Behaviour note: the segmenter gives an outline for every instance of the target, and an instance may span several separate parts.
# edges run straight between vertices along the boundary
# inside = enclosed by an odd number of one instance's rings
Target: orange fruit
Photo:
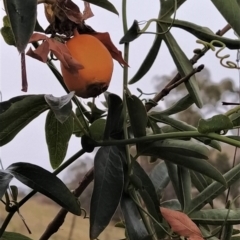
[[[99,95],[103,92],[107,90],[112,76],[113,68],[113,60],[111,55],[107,48],[95,37],[91,35],[85,34],[79,34],[75,32],[74,37],[67,41],[66,44],[72,57],[80,63],[84,68],[78,70],[78,74],[74,74],[69,71],[69,69],[65,68],[61,62],[61,70],[63,77],[65,83],[69,90],[70,91],[74,91],[77,96],[84,98],[95,97]]]

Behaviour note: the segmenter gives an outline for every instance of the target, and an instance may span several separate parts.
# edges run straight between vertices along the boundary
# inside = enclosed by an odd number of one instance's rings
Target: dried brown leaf
[[[185,214],[181,212],[165,208],[161,207],[160,209],[163,216],[169,224],[174,232],[175,232],[181,236],[183,236],[189,238],[189,240],[204,240],[204,238],[202,236],[201,232],[195,223]]]
[[[93,12],[92,11],[89,3],[88,2],[84,2],[84,6],[85,8],[83,12],[83,19],[85,20],[94,16]]]
[[[99,39],[105,46],[109,51],[113,58],[119,62],[121,64],[127,66],[129,66],[127,62],[123,59],[121,51],[118,50],[113,43],[108,32],[103,33],[95,32],[88,33]]]
[[[50,51],[61,61],[65,68],[69,69],[70,72],[74,74],[74,73],[77,74],[79,69],[83,68],[83,66],[79,64],[79,62],[72,57],[66,45],[52,38],[48,38],[48,37],[42,34],[38,33],[34,33],[31,38],[29,42],[34,42],[43,40],[42,44],[35,50],[33,50],[30,48],[26,54],[29,56],[34,58],[45,63],[46,63],[48,56],[48,55]]]

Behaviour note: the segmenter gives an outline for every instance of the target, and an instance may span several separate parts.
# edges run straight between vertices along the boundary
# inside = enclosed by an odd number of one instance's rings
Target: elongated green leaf
[[[149,177],[151,180],[160,199],[161,194],[164,189],[168,184],[170,180],[167,169],[165,162],[160,162],[152,169],[149,175]]]
[[[35,96],[33,95],[26,95],[28,96],[22,95],[24,96],[17,96],[13,98],[12,98],[7,101],[0,102],[0,114],[1,114],[10,108],[14,103],[22,100],[27,97],[31,96]]]
[[[161,213],[159,207],[160,204],[159,199],[157,196],[154,186],[152,182],[147,174],[137,161],[134,161],[133,164],[133,175],[137,176],[141,181],[142,185],[142,189],[143,187],[147,192],[148,194],[151,198],[153,202],[155,207],[155,210],[158,214],[160,220],[162,218]]]
[[[181,75],[183,77],[192,72],[193,71],[193,67],[190,61],[180,47],[175,39],[170,32],[169,32],[165,34],[164,33],[163,38],[169,50],[177,68]],[[203,104],[202,102],[200,93],[196,78],[194,74],[186,83],[185,81],[185,85],[191,97],[195,103],[199,108],[201,108]],[[167,25],[165,24],[158,24],[161,26],[162,32],[168,31],[167,30]]]
[[[142,155],[151,156],[153,155],[158,157],[164,160],[169,161],[176,164],[187,168],[201,173],[219,182],[224,185],[226,185],[226,182],[221,173],[208,162],[205,160],[192,157],[185,156],[173,153],[169,151],[159,151],[159,153],[153,153],[148,149],[146,153],[142,151]]]
[[[218,225],[222,225],[226,220],[226,224],[237,225],[235,224],[240,224],[240,209],[238,208],[233,210],[223,209],[209,209],[198,211],[192,212],[189,216],[192,220],[198,224],[203,224]],[[227,216],[227,221],[226,219]]]
[[[32,240],[32,239],[25,236],[19,233],[13,232],[7,232],[5,231],[1,237],[1,240]]]
[[[207,203],[211,201],[226,190],[226,186],[222,185],[221,184],[217,182],[214,182],[210,185],[196,197],[192,200],[191,205],[189,209],[189,213],[199,210]],[[229,186],[230,186],[239,179],[240,179],[240,163],[223,175],[228,185]]]
[[[95,5],[105,9],[109,11],[118,15],[120,14],[118,12],[112,3],[107,0],[87,0],[85,1]]]
[[[79,215],[81,214],[80,205],[75,197],[62,181],[53,174],[39,166],[33,164],[21,162],[17,162],[9,166],[4,172],[11,174],[18,180],[27,186],[39,192],[48,197],[57,203],[61,206],[69,211],[74,214]]]
[[[14,100],[10,99],[9,101],[9,105],[5,101],[5,107],[3,107],[7,110],[0,114],[0,147],[6,144],[12,140],[24,127],[43,112],[49,108],[44,98],[44,95],[30,95],[23,98],[19,97],[18,99],[14,98]],[[9,107],[6,107],[7,104]]]
[[[239,3],[235,0],[227,1],[227,2],[223,0],[211,0],[212,2],[218,10],[226,20],[231,26],[236,33],[240,36],[240,28],[239,24],[240,14],[240,8]]]
[[[173,19],[165,19],[160,22],[168,23],[169,25],[173,22],[173,26],[179,28],[183,29],[187,31],[203,41],[210,42],[214,40],[220,41],[225,44],[227,48],[232,49],[239,49],[240,47],[240,41],[238,40],[228,38],[217,35],[211,31],[211,30],[206,27],[203,27],[190,22],[179,20],[175,19],[174,22]],[[214,43],[214,46],[221,46],[217,43]]]
[[[148,119],[146,110],[142,102],[139,98],[134,95],[126,95],[126,97],[128,112],[132,129],[133,133],[135,137],[139,137],[146,136],[146,131],[147,123]]]
[[[194,127],[182,121],[171,118],[165,115],[163,115],[156,113],[154,113],[150,115],[153,120],[161,122],[167,124],[168,124],[177,129],[183,131],[196,131],[198,130]],[[207,138],[196,138],[197,140],[218,150],[221,151],[221,147],[219,143],[218,142],[214,140],[210,140]]]
[[[138,81],[143,78],[144,75],[149,71],[153,64],[158,54],[159,50],[161,46],[162,40],[162,36],[159,34],[158,33],[155,37],[154,41],[148,53],[142,63],[135,75],[133,76],[129,82],[129,84],[132,84]],[[159,32],[160,32],[160,30],[158,25],[157,23],[156,31]]]
[[[190,141],[179,140],[173,139],[164,139],[166,140],[157,141],[149,143],[145,143],[139,150],[139,153],[142,154],[142,153],[145,155],[149,154],[149,156],[154,156],[152,155],[158,156],[160,159],[162,153],[164,157],[167,152],[170,152],[176,154],[191,157],[204,159],[208,159],[209,152],[208,148],[203,145],[198,144]]]
[[[183,204],[181,194],[179,188],[179,182],[177,170],[177,165],[172,163],[173,162],[165,161],[164,161],[168,170],[168,174],[169,176],[173,187],[176,195],[180,204],[180,210],[181,208],[182,210],[181,206],[183,206]]]
[[[127,232],[127,233],[129,240],[151,240],[152,238],[148,233],[141,219],[140,220],[140,215],[137,207],[133,200],[127,195],[125,194],[123,194],[121,201],[121,208],[123,215]]]
[[[200,225],[199,227],[204,237],[210,240],[219,240],[219,238],[215,236],[213,236],[212,235],[214,234],[208,230],[207,229],[206,224],[204,227]],[[213,237],[209,237],[211,236],[212,236]]]
[[[200,119],[199,123],[198,124],[198,130],[199,132],[204,134],[214,132],[220,132],[223,130],[233,129],[233,125],[231,121],[226,115],[220,114],[218,115],[216,115],[211,118],[204,120],[206,119]]]
[[[167,115],[172,115],[178,113],[187,109],[188,108],[194,103],[190,95],[189,94],[187,95],[186,96],[182,98],[171,106],[171,107],[163,111],[157,113]]]
[[[74,94],[74,92],[70,92],[70,93],[64,96],[60,97],[55,97],[51,95],[46,95],[44,96],[46,101],[54,113],[57,119],[62,123],[68,119],[68,118],[72,113],[72,106],[71,99],[73,98]]]
[[[170,199],[172,200],[168,200],[161,203],[161,207],[168,208],[174,210],[181,210],[181,205],[177,199]]]
[[[132,25],[128,30],[126,33],[121,39],[119,43],[121,44],[128,43],[134,40],[139,37],[139,33],[140,29],[137,21],[135,19]]]
[[[171,16],[174,12],[175,4],[175,0],[162,0],[160,1],[161,5],[160,10],[161,8],[160,15],[160,19],[163,19],[171,17]],[[177,8],[176,10],[183,4],[186,0],[177,0]]]
[[[63,161],[66,155],[69,141],[72,135],[73,129],[73,117],[71,116],[66,120],[62,123],[57,120],[53,111],[51,110],[50,110],[46,118],[45,129],[46,141],[48,148],[49,156],[51,165],[53,169],[55,169],[59,167]]]
[[[12,175],[1,170],[0,171],[0,198],[1,200],[7,190],[9,186],[9,184],[11,181],[13,177]]]
[[[90,238],[93,239],[97,238],[110,222],[113,215],[116,210],[121,198],[124,184],[123,162],[127,162],[123,157],[118,148],[114,146],[100,148],[95,156],[94,163],[94,187],[90,207]]]
[[[181,166],[178,166],[178,170],[179,188],[180,192],[182,196],[183,208],[183,212],[187,212],[191,201],[191,180],[189,170]]]
[[[24,52],[25,49],[34,30],[36,21],[37,11],[37,0],[23,0],[25,1],[17,0],[4,0],[4,6],[10,21],[11,27],[13,31],[17,48],[20,53]]]
[[[108,113],[107,117],[105,130],[104,135],[104,139],[108,139],[110,136],[110,138],[121,139],[122,135],[123,127],[123,103],[121,99],[118,95],[113,94],[109,94],[107,99],[108,109]]]

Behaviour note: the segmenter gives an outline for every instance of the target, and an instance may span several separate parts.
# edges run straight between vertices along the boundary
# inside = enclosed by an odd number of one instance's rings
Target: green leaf
[[[160,0],[161,5],[160,8],[161,9],[160,14],[160,19],[167,18],[172,17],[170,16],[174,13],[175,1],[176,0]],[[177,0],[177,8],[176,10],[183,4],[186,0]]]
[[[135,203],[128,195],[124,194],[123,195],[121,201],[121,208],[123,215],[127,232],[128,239],[131,240],[152,240],[152,238],[148,233],[143,222],[140,218],[140,216],[138,208]]]
[[[139,33],[140,29],[137,21],[135,19],[132,25],[128,30],[126,33],[121,39],[119,43],[122,44],[128,43],[135,40],[135,39],[139,37],[140,34]]]
[[[0,147],[6,144],[12,140],[23,128],[35,118],[39,116],[43,112],[49,108],[44,98],[44,95],[27,95],[23,98],[19,97],[19,98],[10,99],[7,104],[6,101],[4,108],[7,110],[0,114]],[[7,109],[5,107],[8,105]]]
[[[104,139],[114,138],[115,139],[121,139],[122,135],[123,127],[123,103],[121,98],[117,95],[110,93],[107,98],[107,103],[109,107],[108,109],[108,113],[107,117],[105,130],[104,135]]]
[[[85,1],[95,5],[105,9],[109,11],[118,15],[120,14],[118,12],[112,3],[107,0],[87,0]]]
[[[162,153],[164,157],[168,152],[179,155],[191,157],[203,159],[208,159],[209,151],[209,149],[203,145],[198,144],[191,141],[178,140],[174,139],[164,139],[166,140],[154,141],[156,142],[145,143],[139,150],[139,154],[143,154],[145,155],[149,154],[149,156],[157,156],[161,159]]]
[[[1,240],[33,240],[19,233],[13,232],[7,232],[5,231],[1,237]]]
[[[69,118],[62,123],[57,120],[54,113],[51,109],[47,114],[45,126],[46,142],[47,143],[50,160],[51,165],[53,169],[55,169],[59,167],[63,161],[66,155],[69,141],[72,135],[73,129],[73,120],[72,116],[68,117]]]
[[[24,52],[25,49],[34,30],[36,21],[37,11],[37,0],[23,0],[25,1],[17,0],[4,0],[4,6],[10,21],[11,27],[13,31],[17,48],[20,53]]]
[[[89,128],[91,139],[95,141],[99,141],[103,140],[104,136],[104,133],[106,124],[106,120],[104,119],[97,119],[97,120],[93,122],[91,126]]]
[[[44,96],[47,103],[54,113],[59,122],[64,123],[64,121],[66,121],[72,113],[72,106],[71,99],[73,98],[74,94],[74,92],[70,92],[70,93],[64,96],[59,97],[55,97],[52,95],[46,95]]]
[[[87,104],[91,110],[91,122],[93,122],[98,119],[104,116],[102,115],[106,113],[106,110],[99,109],[96,105],[95,103],[89,102]]]
[[[157,113],[167,115],[169,115],[167,116],[172,115],[178,113],[187,109],[194,103],[190,95],[189,94],[187,95],[179,100],[180,101],[175,102],[171,107],[163,111]]]
[[[178,154],[168,151],[162,151],[164,150],[153,152],[154,148],[150,149],[151,148],[147,149],[147,152],[142,152],[142,155],[149,156],[153,156],[151,155],[158,156],[160,159],[168,161],[187,168],[201,173],[223,184],[224,185],[226,185],[226,182],[221,173],[208,162],[205,160],[197,158],[182,155]]]
[[[175,133],[180,132],[180,131],[173,127],[169,125],[166,125],[161,127],[162,133]],[[180,138],[176,138],[174,139],[178,139],[186,141],[190,141],[191,139],[191,137],[178,137]]]
[[[9,166],[4,172],[11,174],[18,180],[27,186],[39,192],[48,197],[70,212],[76,215],[80,215],[81,213],[80,206],[77,199],[66,186],[62,181],[53,174],[39,166],[32,164],[24,162],[18,162]]]
[[[159,200],[162,193],[162,191],[166,188],[170,181],[170,180],[167,169],[165,162],[161,162],[154,166],[154,167],[149,174],[149,178],[150,178],[155,188],[156,192],[159,197]]]
[[[155,61],[156,58],[158,54],[159,50],[161,46],[162,40],[162,36],[159,34],[157,34],[149,51],[142,63],[135,75],[130,79],[129,84],[132,84],[138,81],[143,78],[145,74],[149,71]],[[157,23],[157,28],[156,26],[157,31],[159,31],[159,27]]]
[[[167,20],[163,20],[160,22],[171,24],[173,23],[173,26],[184,30],[187,31],[192,34],[197,38],[210,43],[211,41],[215,40],[220,41],[225,44],[227,48],[232,49],[239,49],[240,47],[240,41],[238,40],[228,38],[217,35],[211,31],[211,30],[206,27],[203,27],[195,24],[191,22],[184,21],[175,19],[176,20],[170,19],[165,19]],[[212,44],[215,46],[222,47],[217,43]]]
[[[164,161],[168,170],[168,174],[169,176],[173,187],[176,195],[180,204],[180,209],[182,209],[183,204],[181,194],[179,188],[179,182],[177,170],[177,165],[172,163],[173,162],[165,161]]]
[[[239,111],[235,113],[234,113],[231,115],[229,117],[233,124],[233,126],[240,126],[240,111]]]
[[[168,124],[177,129],[183,131],[197,131],[197,129],[191,125],[188,124],[182,121],[171,118],[165,115],[163,115],[156,113],[152,113],[154,114],[150,114],[150,116],[153,120],[158,121],[163,123]],[[221,147],[219,143],[217,141],[213,140],[209,140],[208,138],[204,138],[200,137],[201,138],[196,138],[197,140],[218,150],[219,151],[221,151]]]
[[[5,42],[6,43],[11,46],[16,46],[15,38],[14,37],[11,27],[5,27],[5,26],[1,28],[1,34]]]
[[[124,184],[124,180],[123,163],[127,160],[123,159],[123,155],[120,151],[116,146],[111,146],[107,147],[103,147],[99,149],[95,156],[94,163],[94,187],[90,207],[90,238],[93,239],[97,238],[110,222],[113,215],[116,210],[121,198]]]
[[[144,188],[148,193],[148,194],[151,198],[154,204],[155,208],[155,210],[158,214],[161,220],[161,213],[159,207],[160,203],[159,202],[159,198],[158,198],[156,193],[155,188],[151,180],[147,174],[137,161],[133,161],[132,169],[133,171],[133,175],[137,176],[141,181],[142,183],[142,188]]]
[[[198,132],[203,134],[212,133],[210,132],[215,132],[219,133],[223,130],[233,129],[233,125],[230,119],[226,115],[220,114],[218,115],[216,115],[211,118],[204,120],[206,119],[200,119],[198,125]]]
[[[189,216],[195,223],[200,224],[219,225],[221,225],[225,223],[228,224],[235,225],[240,224],[240,208],[237,208],[232,210],[226,209],[209,209],[198,211],[192,212]],[[227,221],[226,219],[227,216]]]
[[[89,134],[89,127],[88,122],[85,118],[84,120],[84,115],[80,114],[80,112],[78,108],[76,108],[76,116],[79,122],[74,118],[74,128],[73,133],[74,133],[76,137],[81,137],[83,136],[85,131]],[[80,121],[81,125],[79,123]]]
[[[179,190],[181,194],[182,201],[181,202],[183,203],[182,208],[185,213],[188,211],[188,208],[191,202],[191,180],[189,170],[181,166],[178,166],[178,172],[179,186]]]
[[[239,141],[240,141],[240,136],[227,136],[228,138],[233,139]]]
[[[231,26],[236,33],[240,36],[240,29],[239,25],[240,13],[240,9],[239,2],[238,2],[235,0],[227,1],[227,2],[224,0],[211,0],[212,2],[218,10],[226,20]]]
[[[126,97],[128,112],[129,117],[133,133],[135,137],[139,137],[146,136],[146,131],[147,123],[148,119],[147,114],[145,107],[140,99],[134,95],[126,95]]]
[[[7,190],[9,186],[9,184],[11,181],[13,177],[11,174],[7,173],[3,170],[0,170],[0,198],[1,200]]]
[[[218,182],[214,182],[211,184],[196,197],[192,200],[191,205],[189,209],[189,213],[199,210],[207,203],[211,201],[221,194],[226,190],[226,186],[223,185]],[[223,176],[225,179],[228,186],[229,187],[239,179],[240,179],[240,163],[233,168],[223,175]]]
[[[23,95],[21,96],[17,96],[13,98],[12,98],[7,101],[0,102],[0,114],[1,114],[10,108],[14,103],[22,100],[27,97],[31,96],[35,96],[34,95],[30,95],[26,96],[27,95]]]
[[[177,199],[173,199],[169,200],[162,202],[160,206],[166,208],[168,208],[172,210],[181,210],[181,205]]]
[[[165,34],[164,33],[163,38],[169,50],[177,68],[182,77],[186,76],[187,75],[193,71],[193,67],[190,61],[180,47],[175,39],[170,32],[169,32]],[[202,103],[200,91],[197,83],[195,75],[193,75],[186,83],[185,81],[185,85],[191,97],[197,106],[200,108],[202,107],[203,103]],[[161,27],[162,32],[168,31],[167,30],[167,25],[165,24],[159,24]]]

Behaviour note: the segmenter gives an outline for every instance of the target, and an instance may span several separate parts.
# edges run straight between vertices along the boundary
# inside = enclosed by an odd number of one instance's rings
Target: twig
[[[48,226],[43,234],[40,238],[39,240],[46,240],[50,238],[54,233],[56,233],[64,222],[66,216],[68,212],[66,209],[62,208],[55,217],[52,221]],[[75,189],[73,193],[75,197],[79,197],[86,188],[92,181],[94,176],[94,170],[92,167],[86,174],[83,179],[79,184],[79,186]]]
[[[193,71],[186,76],[177,81],[176,81],[170,85],[169,84],[156,95],[152,101],[157,102],[164,98],[165,96],[169,94],[170,91],[177,87],[181,84],[188,81],[192,75],[193,76],[196,73],[201,71],[204,67],[204,65],[201,65],[194,69],[193,70]],[[145,105],[145,106],[148,111],[148,108],[153,106],[151,102],[147,102]]]
[[[189,60],[192,64],[193,66],[209,49],[210,48],[204,48],[200,53],[196,54],[190,59]],[[175,75],[175,77],[163,88],[165,89],[177,82],[181,79],[181,76],[179,72]],[[220,30],[217,31],[216,34],[217,35],[221,36],[225,34],[225,33],[231,29],[231,27],[228,23],[225,27]],[[155,103],[159,102],[162,98],[159,98],[160,93],[159,93],[150,101]],[[152,107],[157,106],[152,104],[151,103],[150,105],[148,101],[145,105],[145,107],[147,111],[151,110]]]

